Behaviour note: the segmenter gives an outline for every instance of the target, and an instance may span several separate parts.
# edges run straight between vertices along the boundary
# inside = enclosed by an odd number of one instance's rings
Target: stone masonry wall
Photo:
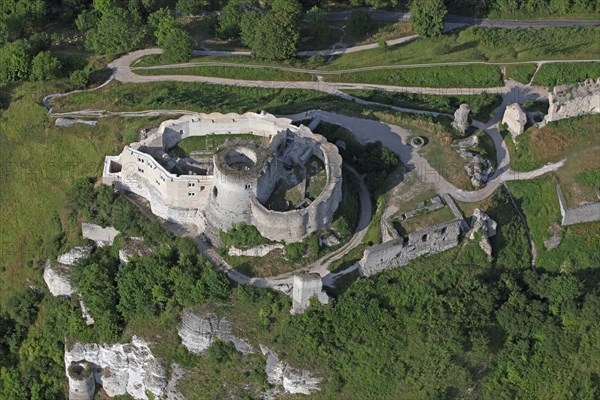
[[[449,249],[458,246],[461,222],[460,218],[409,234],[408,240],[393,240],[377,245],[371,246],[365,250],[362,258],[359,262],[359,271],[362,276],[371,276],[384,271],[390,269],[405,265],[410,261],[420,256],[428,254],[435,254]]]

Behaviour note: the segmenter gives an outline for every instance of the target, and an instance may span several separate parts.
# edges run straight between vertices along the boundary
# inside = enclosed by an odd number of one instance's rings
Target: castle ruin
[[[255,226],[264,237],[275,241],[298,242],[314,232],[329,226],[342,197],[342,160],[336,146],[306,127],[292,125],[289,119],[277,117],[264,113],[224,114],[217,113],[189,115],[166,121],[140,141],[127,145],[119,156],[106,156],[102,181],[120,190],[132,192],[147,199],[154,214],[169,221],[181,224],[193,224],[201,232],[209,228],[226,231],[235,223],[244,222]],[[287,170],[303,167],[312,156],[321,161],[326,172],[326,182],[320,194],[311,201],[306,201],[284,212],[267,208],[267,201]],[[181,140],[191,137],[204,137],[209,140],[217,135],[253,135],[257,140],[237,138],[229,139],[219,146],[216,151],[180,156],[174,154],[173,149]]]

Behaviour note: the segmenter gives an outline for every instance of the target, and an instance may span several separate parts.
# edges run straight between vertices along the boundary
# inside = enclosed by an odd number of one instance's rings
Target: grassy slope
[[[29,279],[30,284],[41,285],[38,272],[25,266],[34,267],[45,261],[45,257],[52,256],[48,242],[60,227],[53,222],[54,215],[58,215],[67,234],[64,249],[78,241],[78,228],[69,225],[63,211],[63,203],[65,195],[73,180],[82,176],[100,176],[104,155],[119,153],[123,143],[119,143],[119,135],[126,141],[134,140],[140,127],[149,127],[158,124],[160,120],[136,119],[105,119],[96,127],[77,125],[65,128],[55,127],[47,117],[45,108],[36,103],[43,94],[55,89],[39,84],[24,84],[15,90],[11,104],[0,116],[0,157],[3,169],[2,188],[0,192],[0,245],[0,264],[6,268],[2,276],[2,288],[0,301],[4,302],[18,285],[5,283],[25,282]],[[33,259],[38,260],[31,265]]]
[[[600,222],[580,224],[562,228],[563,242],[555,249],[547,250],[542,243],[551,237],[550,224],[560,222],[560,212],[555,188],[558,181],[555,176],[546,176],[530,181],[510,182],[509,187],[515,196],[520,207],[524,213],[538,252],[537,268],[555,272],[571,273],[600,265],[600,253],[593,250],[600,248]]]
[[[552,87],[556,85],[576,83],[590,78],[595,80],[600,77],[600,62],[591,63],[569,63],[547,64],[542,65],[534,78],[533,83],[537,85]],[[596,59],[599,52],[594,53],[590,53],[592,58],[596,53]]]
[[[575,176],[582,171],[594,169],[600,169],[600,115],[591,115],[581,117],[562,120],[550,123],[541,129],[531,128],[518,138],[518,146],[514,145],[510,139],[506,139],[511,157],[511,168],[518,171],[529,171],[542,166],[549,162],[556,162],[566,158],[566,163],[557,173],[568,203],[573,206],[581,201],[593,201],[595,197],[594,189],[580,184],[576,182]]]

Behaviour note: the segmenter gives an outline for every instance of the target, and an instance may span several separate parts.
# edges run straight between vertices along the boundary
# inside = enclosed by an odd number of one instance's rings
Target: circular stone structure
[[[207,229],[226,230],[236,223],[243,222],[254,225],[264,237],[276,241],[299,242],[312,233],[329,226],[342,197],[342,160],[337,147],[305,126],[294,126],[291,120],[263,113],[229,114],[216,113],[187,115],[175,120],[165,121],[142,140],[126,146],[120,155],[106,157],[103,172],[103,183],[141,196],[148,200],[154,215],[179,224],[195,225],[201,233]],[[312,200],[303,201],[301,207],[287,211],[274,211],[265,207],[278,182],[297,166],[304,167],[311,157],[320,158],[326,172],[326,181],[320,194]],[[201,151],[213,160],[176,156],[172,150],[181,140],[190,137],[205,137],[206,142],[219,139],[219,135],[229,135],[214,153]],[[244,134],[244,139],[230,136]],[[247,138],[250,134],[257,138]]]
[[[69,400],[89,400],[93,399],[95,391],[95,380],[93,372],[93,366],[86,361],[72,362],[67,369],[67,373],[69,385]]]
[[[425,144],[425,140],[423,137],[419,136],[415,136],[410,140],[410,144],[412,148],[418,149],[422,148]]]

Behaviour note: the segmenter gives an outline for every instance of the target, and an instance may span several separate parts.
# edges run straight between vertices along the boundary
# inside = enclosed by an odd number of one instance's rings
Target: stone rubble
[[[134,336],[131,343],[123,344],[102,345],[93,343],[87,344],[76,342],[70,348],[66,346],[64,358],[65,366],[69,366],[73,362],[87,361],[95,366],[94,376],[97,383],[101,384],[107,395],[111,397],[128,394],[137,399],[148,400],[147,392],[151,393],[156,397],[161,398],[167,385],[166,373],[159,360],[154,357],[147,343],[143,340]]]
[[[222,340],[229,341],[233,344],[237,351],[243,354],[253,354],[254,350],[248,341],[237,337],[231,334],[231,328],[228,321],[214,314],[198,315],[188,309],[184,309],[181,314],[181,321],[178,327],[178,333],[184,347],[194,354],[201,354],[208,349],[215,337]]]
[[[126,239],[121,246],[118,254],[120,263],[124,265],[128,263],[131,257],[143,257],[155,251],[155,248],[144,243],[144,238],[132,237]]]
[[[469,128],[469,124],[468,120],[470,111],[468,104],[464,103],[459,106],[459,107],[454,114],[454,121],[452,122],[452,126],[459,131],[463,133]]]
[[[507,106],[502,119],[502,123],[507,125],[507,129],[511,134],[514,143],[516,143],[516,137],[522,134],[525,126],[527,122],[527,118],[526,114],[518,103],[514,103]]]
[[[313,376],[312,372],[294,368],[279,360],[277,353],[265,346],[260,345],[261,353],[267,357],[265,370],[268,382],[277,388],[282,387],[286,393],[295,394],[302,394],[309,395],[314,392],[320,390],[319,386],[321,379]],[[273,396],[274,392],[269,394]]]
[[[544,247],[548,250],[554,249],[555,248],[559,246],[562,241],[562,230],[561,226],[557,223],[553,222],[550,227],[549,230],[552,234],[552,235],[548,240],[544,241]]]

